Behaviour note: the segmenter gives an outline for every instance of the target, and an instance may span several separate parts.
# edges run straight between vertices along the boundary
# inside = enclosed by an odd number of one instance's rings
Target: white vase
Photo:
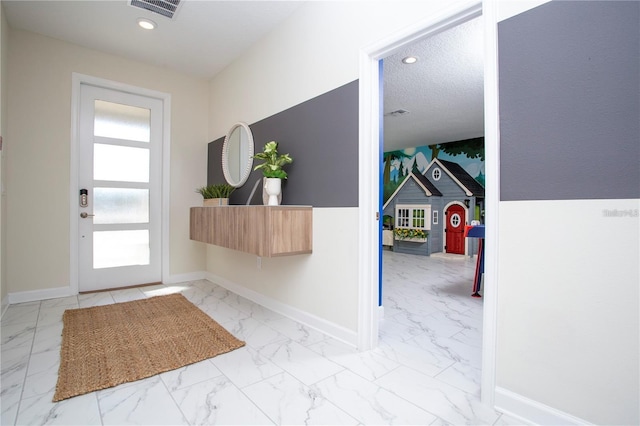
[[[279,206],[279,196],[281,193],[281,178],[265,178],[265,182],[264,187],[266,194],[267,192],[268,198],[267,205],[272,206]]]

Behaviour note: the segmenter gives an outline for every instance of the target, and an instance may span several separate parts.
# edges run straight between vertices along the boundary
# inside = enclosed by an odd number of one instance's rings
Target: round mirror
[[[222,155],[222,165],[224,177],[229,184],[235,187],[240,187],[245,183],[249,176],[253,164],[254,144],[252,133],[249,127],[246,123],[240,122],[234,125],[226,136],[224,141]]]

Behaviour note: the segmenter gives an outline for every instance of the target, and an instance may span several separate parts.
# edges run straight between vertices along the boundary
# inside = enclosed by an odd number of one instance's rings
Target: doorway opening
[[[482,339],[482,299],[472,297],[477,248],[477,240],[467,239],[463,231],[474,221],[481,222],[484,199],[483,29],[480,16],[403,47],[397,52],[382,59],[383,149],[382,195],[383,229],[382,264],[380,280],[381,312],[383,319],[379,324],[379,346],[408,354],[424,354],[414,368],[443,382],[475,394],[480,391]]]
[[[358,327],[358,347],[364,350],[378,346],[379,292],[379,249],[381,241],[378,219],[382,219],[380,208],[380,168],[382,156],[381,130],[380,73],[380,60],[392,55],[411,44],[447,30],[482,15],[485,29],[484,37],[485,67],[484,79],[485,97],[485,138],[487,178],[487,194],[486,198],[487,226],[495,228],[488,230],[487,239],[496,238],[498,177],[497,163],[498,159],[497,140],[497,85],[495,11],[484,11],[480,1],[450,9],[440,15],[407,29],[361,51],[360,98],[360,143],[359,148],[360,204],[360,258],[359,267],[360,281],[359,285],[360,297]],[[493,405],[495,359],[495,307],[496,295],[491,286],[495,284],[495,255],[488,250],[485,257],[485,287],[483,316],[482,367],[481,392],[483,404]]]

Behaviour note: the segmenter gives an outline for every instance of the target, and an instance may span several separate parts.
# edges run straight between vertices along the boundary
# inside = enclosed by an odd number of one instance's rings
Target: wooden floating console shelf
[[[312,206],[244,206],[194,207],[190,208],[190,239],[245,252],[264,257],[271,257],[312,253]]]

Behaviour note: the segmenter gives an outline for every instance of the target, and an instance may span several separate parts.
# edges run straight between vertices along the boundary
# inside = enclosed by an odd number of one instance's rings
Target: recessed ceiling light
[[[402,59],[402,63],[407,64],[413,64],[417,62],[418,60],[418,58],[413,56],[409,56]]]
[[[138,25],[142,28],[147,30],[151,30],[153,29],[157,26],[155,22],[149,19],[143,18],[138,18],[137,21]]]

